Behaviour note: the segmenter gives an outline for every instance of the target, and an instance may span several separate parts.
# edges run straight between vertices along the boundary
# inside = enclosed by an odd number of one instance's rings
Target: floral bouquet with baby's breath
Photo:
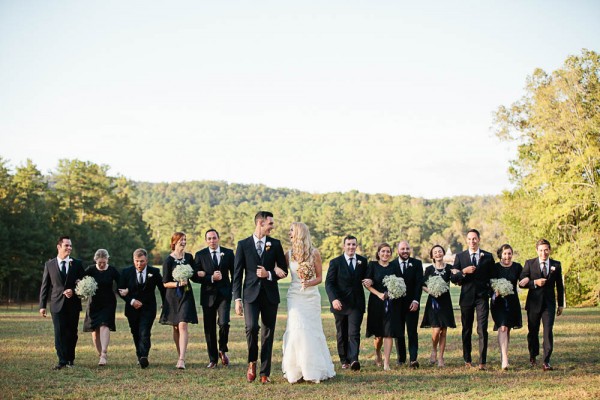
[[[173,275],[173,279],[178,282],[183,282],[187,280],[191,277],[193,276],[194,272],[192,268],[189,264],[182,264],[174,268],[172,275]]]
[[[438,275],[434,275],[429,277],[426,283],[429,294],[435,298],[437,298],[443,294],[449,291],[449,285],[442,277]]]
[[[309,263],[305,261],[299,263],[297,270],[298,277],[299,277],[302,283],[307,282],[315,278],[316,274],[314,266]]]
[[[403,278],[393,275],[389,275],[383,278],[383,283],[387,290],[389,300],[390,299],[395,299],[406,296],[406,286],[405,282]]]
[[[510,281],[504,278],[501,278],[497,279],[492,279],[490,280],[492,288],[497,294],[499,296],[503,297],[512,294],[514,294],[513,285]]]
[[[85,299],[93,296],[96,292],[98,285],[94,278],[90,276],[87,276],[82,279],[78,281],[76,285],[75,292],[80,298]]]

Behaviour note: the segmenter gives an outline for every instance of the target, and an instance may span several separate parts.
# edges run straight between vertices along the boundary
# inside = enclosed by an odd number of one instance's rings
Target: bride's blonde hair
[[[312,265],[314,256],[314,249],[312,245],[309,229],[303,222],[293,222],[291,226],[293,230],[293,237],[291,241],[292,249],[292,258],[299,263],[305,261]]]

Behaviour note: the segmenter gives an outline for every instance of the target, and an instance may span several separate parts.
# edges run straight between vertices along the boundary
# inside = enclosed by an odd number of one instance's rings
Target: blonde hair
[[[314,261],[314,249],[312,245],[309,229],[303,222],[293,222],[291,226],[294,233],[291,241],[292,249],[292,259],[298,262],[308,262],[311,266]]]

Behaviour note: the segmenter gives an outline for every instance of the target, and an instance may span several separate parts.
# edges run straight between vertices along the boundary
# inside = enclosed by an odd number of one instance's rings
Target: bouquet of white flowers
[[[396,299],[402,297],[406,295],[406,285],[403,278],[398,277],[394,275],[389,275],[383,278],[383,283],[387,290],[389,299]]]
[[[98,287],[97,283],[94,278],[90,276],[86,276],[77,283],[75,290],[75,292],[80,298],[85,299],[94,295]]]
[[[492,288],[498,295],[499,296],[503,297],[514,293],[513,289],[513,285],[511,282],[504,278],[499,278],[501,279],[492,279],[490,280]]]
[[[437,298],[443,294],[449,291],[449,285],[442,277],[438,275],[434,275],[429,277],[426,283],[429,294],[435,298]]]
[[[194,272],[191,266],[187,264],[182,264],[174,268],[172,275],[173,275],[173,279],[178,282],[182,282],[188,280],[189,278],[193,276]]]

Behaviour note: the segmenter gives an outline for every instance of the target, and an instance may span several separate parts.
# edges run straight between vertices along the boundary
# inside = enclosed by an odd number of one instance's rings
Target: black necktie
[[[62,261],[61,262],[61,268],[60,272],[63,279],[64,281],[66,278],[67,273],[66,270],[66,261],[64,260]]]
[[[542,273],[545,279],[548,275],[548,271],[546,266],[546,262],[543,262],[542,265]]]
[[[138,279],[138,284],[139,286],[143,286],[144,283],[143,278],[143,273],[141,272],[139,272]]]
[[[216,251],[213,251],[212,254],[212,259],[214,266],[214,267],[218,267],[218,262],[216,254]]]
[[[402,262],[401,272],[403,275],[406,269],[406,262],[404,262],[406,261]]]
[[[473,253],[472,256],[472,262],[473,266],[477,267],[477,264],[476,253]]]
[[[349,265],[348,263],[350,270],[350,271],[354,271],[353,260],[353,258],[349,258]]]

